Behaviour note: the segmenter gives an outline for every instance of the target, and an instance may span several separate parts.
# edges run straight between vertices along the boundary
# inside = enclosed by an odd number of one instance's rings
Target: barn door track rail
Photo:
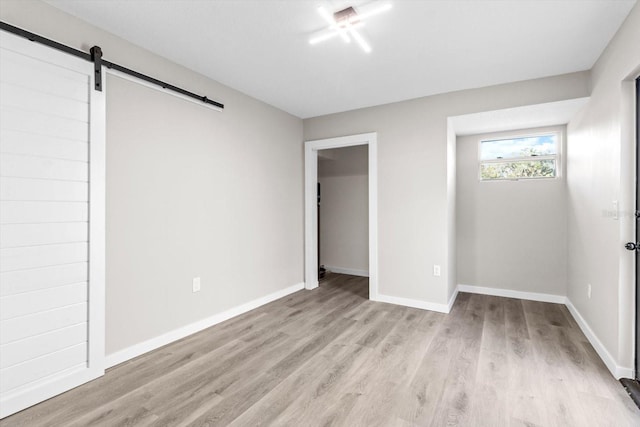
[[[102,49],[98,46],[94,46],[90,49],[90,53],[87,53],[30,32],[2,21],[0,21],[0,29],[25,38],[31,41],[42,44],[61,51],[94,63],[95,81],[95,90],[102,91],[102,66],[109,68],[161,87],[188,97],[196,99],[202,102],[219,108],[224,110],[224,104],[173,85],[120,65],[106,60],[102,58]]]

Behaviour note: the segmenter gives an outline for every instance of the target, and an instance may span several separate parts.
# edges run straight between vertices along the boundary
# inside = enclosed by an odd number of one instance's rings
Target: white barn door
[[[104,374],[104,246],[105,116],[104,93],[93,90],[93,63],[0,31],[0,417],[4,417]]]

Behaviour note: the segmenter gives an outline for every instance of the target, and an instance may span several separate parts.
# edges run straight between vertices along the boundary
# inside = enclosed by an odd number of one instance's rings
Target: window
[[[539,178],[556,178],[558,174],[559,133],[545,133],[547,134],[527,135],[510,138],[480,140],[480,180],[511,180]]]

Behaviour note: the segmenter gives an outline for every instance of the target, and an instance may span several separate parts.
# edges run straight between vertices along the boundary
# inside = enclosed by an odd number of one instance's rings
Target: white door
[[[93,63],[4,32],[0,32],[0,417],[4,417],[102,375],[104,371],[104,130],[105,116],[104,93],[93,90]]]

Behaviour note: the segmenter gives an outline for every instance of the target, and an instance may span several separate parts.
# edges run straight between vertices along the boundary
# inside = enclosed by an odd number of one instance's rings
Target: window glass
[[[481,141],[481,160],[509,159],[513,158],[539,156],[557,155],[557,134],[548,134],[550,135],[531,136],[505,139],[487,140]]]
[[[485,140],[480,141],[480,180],[499,180],[504,179],[509,180],[535,178],[556,178],[557,172],[558,134],[535,135],[512,138]]]

